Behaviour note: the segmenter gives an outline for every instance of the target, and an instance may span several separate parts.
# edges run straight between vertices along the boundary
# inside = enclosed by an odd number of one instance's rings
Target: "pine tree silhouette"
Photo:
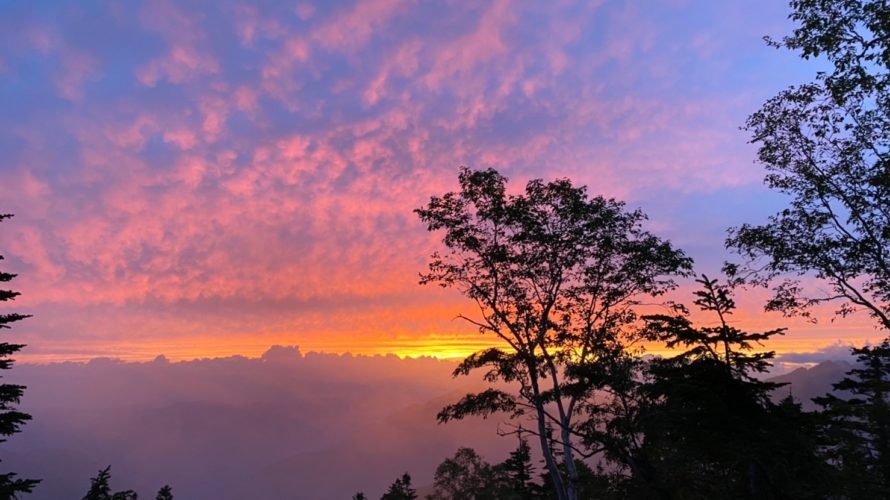
[[[16,406],[20,401],[25,389],[23,385],[9,384],[0,384],[0,437],[0,442],[5,442],[5,438],[20,431],[20,427],[26,422],[31,419],[30,415],[17,410]],[[15,472],[0,474],[0,498],[18,498],[19,493],[30,493],[40,481],[32,479],[18,479]],[[9,370],[13,364],[13,360],[10,356],[20,350],[25,345],[6,342],[0,342],[0,370]],[[15,313],[0,314],[0,330],[10,328],[9,324],[31,316]],[[21,293],[0,288],[0,302],[11,301]],[[10,282],[17,275],[0,271],[0,283]],[[12,217],[12,214],[0,214],[0,221]],[[3,260],[2,254],[0,260]]]
[[[415,500],[417,497],[416,491],[411,486],[411,476],[406,472],[399,479],[398,477],[381,498],[381,500]]]
[[[827,459],[837,469],[840,477],[837,483],[850,498],[878,498],[890,491],[890,402],[890,340],[885,340],[880,345],[853,349],[853,353],[857,356],[859,366],[848,372],[846,377],[833,386],[835,391],[847,391],[853,395],[848,400],[831,393],[813,400],[823,407],[822,415],[825,420],[823,435],[823,450]]]
[[[82,500],[137,500],[138,494],[132,490],[128,490],[112,493],[110,486],[110,469],[110,465],[99,471],[96,477],[92,478],[90,488]]]
[[[156,500],[173,500],[172,488],[168,485],[164,485],[158,492],[156,496]]]

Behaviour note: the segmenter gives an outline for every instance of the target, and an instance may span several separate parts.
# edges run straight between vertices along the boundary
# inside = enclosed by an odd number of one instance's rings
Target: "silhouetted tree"
[[[31,419],[30,415],[16,409],[25,390],[25,386],[5,383],[0,385],[0,437],[0,442],[6,441],[6,437],[19,432],[22,425]],[[40,481],[31,479],[18,479],[16,473],[5,473],[0,475],[0,498],[18,498],[19,493],[30,493]],[[6,342],[0,342],[0,370],[9,370],[15,361],[10,357],[25,345]],[[10,328],[9,324],[31,316],[15,313],[2,313],[0,317],[0,330]],[[21,293],[10,290],[0,289],[0,303],[13,300]],[[0,283],[10,282],[17,275],[0,271]],[[0,214],[0,222],[12,216],[8,214]],[[2,254],[0,260],[3,260]]]
[[[586,462],[577,461],[578,475],[577,487],[579,499],[614,500],[631,498],[624,491],[623,479],[620,475],[606,473],[602,467],[591,468]],[[543,474],[541,485],[534,484],[531,498],[551,500],[557,496],[550,474]],[[560,463],[560,468],[565,467]]]
[[[534,470],[531,458],[531,450],[527,441],[520,431],[518,434],[518,444],[517,449],[509,453],[509,458],[497,466],[505,475],[507,490],[505,498],[520,500],[528,500],[533,498],[533,489],[532,481]]]
[[[497,500],[505,497],[499,493],[505,482],[506,477],[485,461],[471,448],[462,447],[458,449],[454,456],[443,461],[436,469],[434,482],[435,490],[433,494],[427,496],[427,500],[447,500],[457,498],[469,500]]]
[[[790,19],[798,25],[790,35],[767,43],[799,53],[803,58],[822,57],[831,65],[811,82],[789,88],[768,101],[748,119],[747,127],[758,146],[758,159],[767,169],[766,185],[791,197],[790,205],[761,226],[745,225],[730,230],[727,245],[738,250],[748,261],[742,266],[727,265],[727,270],[741,280],[773,288],[773,296],[766,309],[809,315],[809,306],[836,300],[841,317],[859,309],[866,310],[883,330],[890,332],[890,125],[890,4],[882,0],[793,0]],[[820,441],[822,451],[839,473],[823,493],[840,498],[884,498],[888,489],[886,465],[881,463],[881,446],[886,446],[887,426],[881,423],[887,412],[886,389],[882,381],[882,345],[855,350],[865,367],[856,369],[835,389],[852,391],[859,395],[847,400],[832,394],[815,400],[823,405]],[[829,291],[816,295],[801,284],[800,277],[813,274],[829,285]]]
[[[172,488],[168,485],[164,485],[158,492],[156,496],[156,500],[173,500]]]
[[[869,312],[883,329],[890,330],[890,146],[890,6],[885,0],[794,0],[790,18],[799,25],[790,36],[769,44],[799,52],[803,58],[822,57],[832,64],[832,71],[820,72],[814,81],[787,89],[765,103],[761,109],[749,117],[746,127],[758,147],[758,159],[767,169],[766,185],[791,197],[790,206],[770,218],[768,223],[760,226],[746,224],[730,230],[727,245],[738,250],[748,260],[741,268],[730,264],[726,270],[753,283],[773,287],[774,294],[766,308],[792,314],[808,314],[809,305],[838,300],[840,316],[861,308]],[[798,277],[812,274],[831,286],[829,292],[811,294]]]
[[[112,493],[110,486],[110,469],[110,465],[99,471],[96,477],[92,478],[90,488],[82,500],[137,500],[138,495],[132,490],[128,490]]]
[[[744,332],[730,325],[730,317],[735,307],[730,288],[704,276],[698,282],[702,285],[694,302],[701,310],[715,316],[716,326],[694,327],[684,307],[678,307],[678,314],[645,316],[645,332],[650,339],[663,341],[670,348],[683,348],[682,354],[666,359],[655,359],[648,363],[645,382],[640,388],[641,404],[632,421],[619,420],[606,430],[614,434],[629,433],[629,437],[619,442],[636,445],[625,449],[609,449],[610,457],[630,467],[636,480],[635,491],[647,498],[819,498],[815,442],[807,438],[809,429],[799,406],[789,402],[776,406],[769,396],[780,385],[756,379],[753,374],[766,372],[774,352],[755,352],[755,348],[785,329],[776,329],[758,333]]]
[[[750,376],[754,373],[764,373],[771,365],[770,361],[775,355],[774,351],[754,351],[758,347],[775,335],[784,335],[785,328],[772,329],[761,333],[744,332],[728,323],[736,307],[731,288],[703,275],[695,281],[701,285],[701,289],[694,292],[696,298],[693,302],[701,310],[716,316],[717,324],[713,326],[694,328],[688,317],[686,308],[682,306],[675,307],[679,315],[644,315],[646,335],[651,339],[663,341],[668,348],[685,348],[683,352],[669,360],[686,363],[697,361],[712,361],[733,377],[751,382],[757,387],[761,399],[765,399],[768,392],[775,388],[776,384],[758,381]]]
[[[684,254],[641,228],[644,215],[638,211],[626,211],[622,203],[600,197],[589,198],[584,187],[574,187],[569,180],[531,180],[521,195],[506,195],[507,179],[494,170],[474,171],[463,168],[459,176],[461,191],[433,197],[427,206],[416,211],[431,231],[443,230],[444,253],[435,253],[420,283],[454,287],[476,302],[480,318],[461,316],[487,334],[495,335],[501,345],[475,353],[464,360],[454,372],[457,377],[479,368],[487,368],[485,380],[517,383],[517,394],[492,388],[466,397],[440,411],[439,421],[503,412],[516,416],[531,413],[547,468],[559,499],[577,499],[576,419],[592,392],[610,384],[608,365],[624,356],[623,328],[635,320],[634,307],[641,297],[657,295],[675,286],[670,276],[689,272],[692,263]],[[548,421],[555,426],[554,438],[567,475],[563,479],[545,431]]]
[[[412,488],[410,475],[406,472],[401,477],[396,479],[391,485],[387,491],[381,498],[381,500],[413,500],[417,499],[416,490]]]
[[[352,500],[367,500],[367,498],[363,492],[357,492],[354,496],[353,494]]]
[[[879,345],[853,349],[858,361],[858,366],[847,373],[846,377],[834,386],[834,391],[846,391],[852,397],[844,398],[832,393],[813,400],[823,408],[822,414],[825,420],[823,431],[823,451],[828,461],[838,470],[838,477],[834,484],[838,487],[841,498],[867,499],[885,497],[890,491],[890,400],[890,341],[885,341]]]
[[[90,488],[87,493],[83,498],[83,500],[104,500],[111,497],[110,482],[110,465],[107,467],[99,471],[96,477],[92,478]]]

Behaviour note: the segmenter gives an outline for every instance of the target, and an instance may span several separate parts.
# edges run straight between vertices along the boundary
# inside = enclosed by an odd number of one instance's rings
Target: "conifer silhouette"
[[[0,437],[0,442],[5,442],[5,438],[20,431],[21,426],[33,417],[28,414],[17,410],[15,406],[19,404],[25,388],[21,385],[0,383]],[[18,478],[15,472],[0,474],[0,498],[18,498],[19,493],[30,493],[40,480]],[[0,345],[0,370],[7,370],[11,368],[14,361],[10,356],[19,351],[24,345],[2,341]],[[10,328],[9,324],[31,316],[15,313],[2,313],[0,317],[0,330]],[[12,301],[21,293],[5,289],[0,289],[0,302]],[[12,280],[17,275],[0,271],[0,283],[6,283]],[[0,221],[10,218],[12,214],[0,214]],[[0,261],[4,257],[0,255]]]

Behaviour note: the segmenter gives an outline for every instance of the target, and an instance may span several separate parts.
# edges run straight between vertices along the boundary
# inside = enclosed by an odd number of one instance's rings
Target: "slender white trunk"
[[[577,495],[576,486],[578,482],[578,475],[577,468],[574,461],[573,454],[570,442],[571,436],[569,429],[570,422],[568,416],[562,417],[561,434],[563,445],[563,459],[567,470],[568,480],[566,487],[567,498],[570,500],[577,500]]]
[[[550,443],[547,437],[547,431],[545,423],[545,417],[543,409],[539,404],[536,404],[537,408],[538,424],[538,431],[541,446],[547,468],[553,482],[556,493],[559,500],[576,500],[576,498],[568,496],[566,486],[560,473],[550,447]]]
[[[531,386],[532,387],[538,427],[538,432],[541,449],[545,462],[556,492],[558,500],[577,500],[576,498],[568,496],[564,481],[560,473],[551,449],[547,431],[546,421],[546,417],[543,405],[540,400],[540,389],[538,384],[536,367],[530,363],[529,369]]]

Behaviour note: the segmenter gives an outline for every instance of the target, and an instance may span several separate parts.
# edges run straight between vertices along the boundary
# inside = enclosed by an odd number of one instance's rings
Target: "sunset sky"
[[[172,359],[261,353],[273,344],[298,344],[305,351],[461,356],[490,342],[453,317],[474,307],[456,293],[418,285],[416,277],[439,242],[411,212],[433,196],[456,188],[458,166],[498,168],[518,187],[530,178],[568,177],[595,193],[619,198],[649,214],[648,229],[675,242],[696,260],[697,271],[716,275],[722,261],[735,258],[722,247],[727,226],[761,222],[784,202],[762,186],[763,173],[740,125],[763,101],[785,87],[811,79],[819,65],[765,46],[763,35],[781,36],[790,30],[785,2],[770,0],[713,0],[494,2],[369,0],[361,2],[3,2],[0,7],[0,210],[17,216],[0,224],[0,247],[6,270],[20,274],[11,286],[22,293],[14,310],[36,316],[15,326],[15,340],[29,344],[21,360],[84,360],[98,355],[147,360],[161,353]],[[791,326],[790,334],[773,346],[784,352],[814,351],[839,341],[856,343],[879,336],[865,319],[815,325],[771,316],[756,321],[763,297],[754,293],[740,298],[739,324]]]

